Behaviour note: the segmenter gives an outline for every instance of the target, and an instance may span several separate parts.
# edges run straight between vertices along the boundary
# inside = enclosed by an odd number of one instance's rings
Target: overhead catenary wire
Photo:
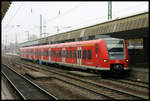
[[[19,7],[18,7],[13,15],[8,21],[8,22],[4,28],[8,26],[14,19],[14,18],[21,9],[22,5],[22,2]]]
[[[48,19],[48,21],[52,21],[53,20],[61,17],[70,13],[74,10],[80,7],[82,5],[77,4],[77,5],[73,7],[65,12],[61,14],[60,9],[59,11],[59,15],[56,16],[50,19]]]
[[[60,12],[60,13],[59,17],[58,14],[55,18],[54,16],[54,19],[53,18],[48,20],[50,21],[56,19],[57,18],[63,17],[71,13],[74,13],[72,12],[81,6],[83,5],[78,4],[80,5],[76,5],[70,9],[63,13]],[[83,22],[84,18],[82,21],[82,23],[81,22],[70,27],[78,26],[82,24],[83,23],[86,24],[88,23],[89,25],[89,23],[98,19],[101,19],[102,17],[105,18],[106,17],[107,19],[107,14],[106,16],[98,17],[97,17],[93,19],[88,19],[84,21]],[[17,9],[13,15],[9,20],[7,24],[8,26],[13,20],[15,16],[16,18],[16,16],[21,9],[22,5],[21,3],[20,5]],[[141,4],[134,5],[134,6],[123,9],[121,10],[122,9],[118,9],[122,11],[119,12],[123,13],[125,9],[126,10],[132,10],[130,9],[134,7],[134,9],[143,4],[145,3],[141,3]],[[11,32],[13,28],[12,27],[11,30],[8,31]],[[31,27],[30,28],[31,30]]]
[[[73,27],[81,25],[84,23],[85,24],[84,22],[87,22],[86,25],[89,24],[89,22],[94,21],[98,19],[107,18],[107,15],[105,15],[103,16],[94,18],[85,20],[80,22],[80,23],[73,25],[71,26]],[[146,3],[141,3],[143,4],[138,4],[131,7],[129,8],[128,6],[128,9],[126,8],[122,9],[117,13],[120,13],[124,11],[125,10],[131,10],[131,8],[135,7],[133,8],[136,9],[134,8],[139,6],[137,5],[142,5]],[[107,19],[104,21],[109,21]],[[117,18],[116,16],[115,18]],[[104,22],[103,20],[102,22]],[[89,26],[90,25],[88,25],[88,26]]]

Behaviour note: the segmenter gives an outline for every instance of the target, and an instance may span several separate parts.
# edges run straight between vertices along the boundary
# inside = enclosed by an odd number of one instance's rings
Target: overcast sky
[[[34,34],[38,36],[39,39],[40,35],[40,13],[42,16],[42,25],[47,27],[43,28],[42,32],[50,33],[48,34],[51,35],[57,34],[57,27],[59,27],[59,33],[68,31],[95,24],[103,22],[108,21],[108,2],[104,1],[100,2],[97,1],[93,2],[72,2],[74,1],[68,2],[69,1],[57,2],[28,2],[24,1],[20,2],[19,1],[17,2],[12,2],[12,3],[1,23],[2,25],[2,41],[5,42],[6,38],[6,33],[7,35],[7,43],[13,42],[14,43],[16,39],[15,40],[16,33],[17,35],[17,39],[19,43],[27,41],[28,37],[27,36],[27,32],[29,31],[30,36]],[[123,17],[132,15],[147,11],[148,11],[148,5],[149,7],[148,1],[137,1],[129,2],[131,1],[121,2],[113,1],[112,4],[112,19],[116,19],[118,17]]]

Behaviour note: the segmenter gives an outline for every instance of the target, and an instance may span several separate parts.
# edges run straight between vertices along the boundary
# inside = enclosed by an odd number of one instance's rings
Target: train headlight
[[[105,64],[107,62],[109,61],[106,59],[104,59]]]
[[[128,59],[126,59],[126,62],[128,62]]]

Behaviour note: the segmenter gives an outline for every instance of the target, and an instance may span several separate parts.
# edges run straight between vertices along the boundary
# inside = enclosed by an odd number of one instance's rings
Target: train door
[[[41,48],[41,60],[43,61],[44,52],[44,48]]]
[[[62,62],[65,63],[65,48],[62,48],[63,53],[62,51],[63,55],[62,58]]]
[[[46,62],[49,62],[49,58],[48,51],[49,53],[49,48],[46,48],[45,51],[45,56]]]
[[[86,49],[87,53],[86,51],[87,54],[86,65],[90,66],[94,66],[95,65],[95,61],[97,61],[97,59],[95,59],[96,54],[95,47],[96,46],[88,46]]]
[[[73,53],[72,58],[72,64],[77,64],[77,47],[72,47],[72,55]]]
[[[77,49],[78,54],[77,58],[77,62],[79,66],[82,64],[82,60],[81,57],[82,53],[81,55],[82,50],[80,45]]]
[[[81,57],[82,61],[82,65],[86,65],[87,63],[87,46],[83,46],[82,49],[82,59]]]
[[[36,50],[35,48],[33,49],[34,57],[33,57],[35,60],[36,56],[36,52],[35,54]]]
[[[51,62],[51,48],[49,48],[49,62]]]

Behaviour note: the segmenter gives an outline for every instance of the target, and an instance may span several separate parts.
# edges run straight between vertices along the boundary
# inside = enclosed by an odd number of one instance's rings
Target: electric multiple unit
[[[120,71],[124,71],[129,69],[128,60],[128,51],[126,41],[122,39],[110,38],[103,38],[105,39],[90,40],[86,41],[82,41],[66,43],[55,44],[36,46],[20,48],[20,56],[21,58],[44,62],[49,63],[63,65],[67,66],[71,68],[74,67],[72,68],[90,69],[102,71],[113,71],[111,72]]]

